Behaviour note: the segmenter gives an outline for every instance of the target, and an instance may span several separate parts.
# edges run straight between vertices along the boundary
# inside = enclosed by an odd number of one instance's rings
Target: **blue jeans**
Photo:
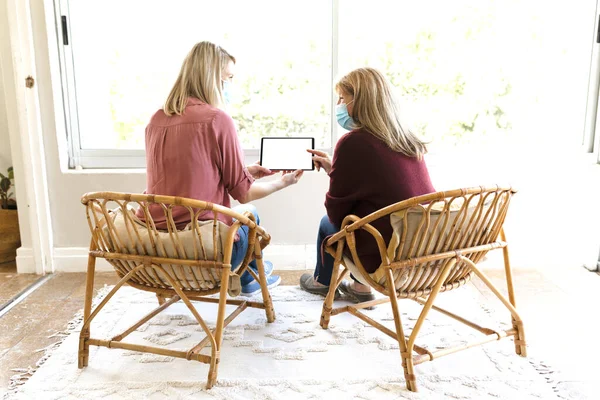
[[[322,246],[325,239],[329,236],[334,234],[339,231],[339,227],[334,226],[329,220],[328,216],[325,215],[320,222],[317,240],[317,258],[314,276],[316,281],[324,285],[329,286],[331,279],[333,270],[334,258],[329,254],[322,250]]]
[[[243,260],[248,248],[248,239],[249,229],[247,226],[243,226],[238,229],[239,240],[233,244],[231,263],[233,269],[239,265]],[[260,224],[260,220],[257,211],[256,207],[250,204],[242,204],[232,208],[236,212],[242,214],[247,211],[251,212],[254,216],[257,224]],[[249,284],[254,279],[248,271],[245,271],[240,278],[241,284],[243,286]],[[256,260],[252,260],[248,266],[256,272],[258,272]]]

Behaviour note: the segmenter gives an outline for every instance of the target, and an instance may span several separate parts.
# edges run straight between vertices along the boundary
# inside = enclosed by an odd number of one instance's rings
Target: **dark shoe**
[[[320,295],[326,297],[329,291],[329,286],[316,285],[315,280],[313,274],[306,273],[301,276],[300,281],[300,287],[304,290],[310,293]],[[335,291],[334,299],[337,299],[341,296],[338,290]]]
[[[373,300],[375,299],[375,295],[372,293],[367,293],[359,292],[355,290],[351,287],[351,283],[347,282],[348,281],[344,281],[339,285],[339,290],[348,297],[355,303],[360,303]],[[374,306],[370,307],[367,307],[364,309],[369,310],[374,309]]]

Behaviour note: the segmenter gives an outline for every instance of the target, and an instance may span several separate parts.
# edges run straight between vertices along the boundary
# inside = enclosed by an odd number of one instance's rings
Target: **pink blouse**
[[[151,194],[176,196],[200,200],[230,207],[230,195],[237,200],[243,197],[248,191],[254,180],[245,166],[243,153],[232,118],[223,111],[190,97],[183,115],[168,116],[161,110],[157,111],[146,128],[145,135],[147,174],[147,193]],[[190,213],[184,207],[173,207],[173,218],[179,230],[191,221]],[[150,205],[150,211],[158,229],[166,229],[166,219],[162,208],[157,205]],[[200,220],[213,219],[213,212],[206,212],[199,216]],[[220,215],[219,219],[229,225],[233,222],[230,217]],[[138,212],[138,217],[143,218],[143,213]]]

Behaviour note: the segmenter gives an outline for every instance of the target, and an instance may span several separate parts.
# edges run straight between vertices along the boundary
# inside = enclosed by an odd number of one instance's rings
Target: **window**
[[[96,167],[143,167],[144,129],[151,115],[162,106],[179,72],[184,57],[194,44],[203,40],[210,40],[224,47],[237,58],[236,74],[232,88],[234,96],[230,111],[237,125],[242,144],[245,149],[258,149],[261,136],[316,136],[316,147],[331,148],[331,107],[333,99],[331,88],[331,41],[332,33],[331,2],[315,0],[292,3],[273,0],[219,2],[191,0],[161,1],[135,0],[107,0],[92,8],[87,2],[62,0],[57,18],[67,31],[68,44],[61,43],[64,55],[72,157],[71,166]]]
[[[339,71],[347,71],[367,64],[382,69],[397,89],[408,125],[430,141],[430,152],[439,152],[453,148],[494,148],[498,145],[532,145],[532,149],[541,149],[552,141],[562,146],[580,146],[577,137],[583,129],[596,0],[584,0],[574,5],[570,1],[543,2],[532,0],[461,0],[445,1],[371,0],[368,8],[359,0],[343,0],[339,9]],[[569,131],[572,142],[559,139]]]
[[[582,133],[596,1],[540,3],[533,0],[467,0],[445,1],[371,0],[367,6],[360,0],[312,0],[294,3],[274,0],[233,0],[226,3],[196,0],[106,0],[93,7],[82,1],[56,0],[56,23],[63,32],[60,42],[71,167],[97,168],[144,167],[144,129],[151,115],[161,107],[192,44],[202,40],[217,42],[238,59],[231,110],[244,148],[251,151],[259,146],[261,136],[316,136],[318,148],[333,148],[338,131],[331,111],[335,101],[333,85],[339,74],[360,66],[373,66],[382,70],[396,87],[407,124],[429,140],[432,152],[453,147],[526,140],[535,144],[570,130]]]

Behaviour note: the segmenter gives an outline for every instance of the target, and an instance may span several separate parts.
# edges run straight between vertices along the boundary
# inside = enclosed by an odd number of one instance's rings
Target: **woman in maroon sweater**
[[[326,237],[338,231],[345,216],[352,214],[362,217],[394,203],[416,196],[434,192],[423,156],[426,152],[426,144],[409,130],[402,126],[399,116],[399,107],[393,95],[391,86],[381,72],[372,68],[358,68],[345,76],[335,85],[339,97],[336,109],[338,124],[351,131],[338,140],[332,161],[327,153],[310,150],[318,170],[322,169],[330,176],[330,184],[325,203],[327,214],[321,221],[317,241],[317,262],[314,274],[304,274],[300,280],[301,287],[308,292],[326,295],[331,280],[334,258],[322,251],[322,245]],[[375,239],[368,233],[361,230],[356,233],[358,254],[367,272],[372,273],[379,267],[381,261]],[[374,298],[369,287],[355,281],[351,283],[342,282],[339,289],[360,303]],[[388,244],[392,234],[389,216],[375,221],[371,224],[380,231]]]

